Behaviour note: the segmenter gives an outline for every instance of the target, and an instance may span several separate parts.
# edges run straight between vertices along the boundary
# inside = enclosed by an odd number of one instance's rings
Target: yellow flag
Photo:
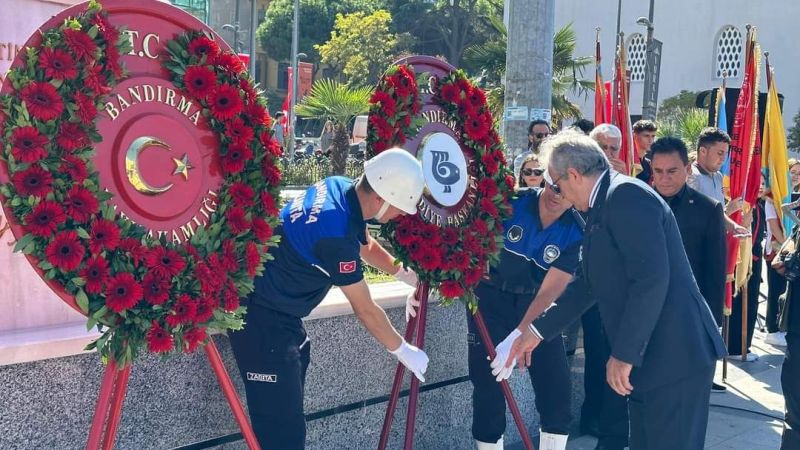
[[[772,194],[772,200],[781,223],[783,220],[782,203],[789,202],[791,193],[789,182],[788,154],[783,122],[774,74],[772,74],[767,98],[764,134],[762,141],[762,168],[768,169],[768,184]]]

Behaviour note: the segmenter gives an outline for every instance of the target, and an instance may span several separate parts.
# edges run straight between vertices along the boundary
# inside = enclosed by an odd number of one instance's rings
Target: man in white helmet
[[[274,259],[266,263],[263,274],[255,279],[255,291],[245,300],[248,310],[244,329],[230,334],[231,345],[245,386],[251,422],[262,449],[296,450],[304,448],[306,432],[303,405],[305,374],[310,361],[310,344],[301,319],[309,314],[323,299],[332,286],[338,286],[349,300],[356,315],[366,328],[381,344],[423,382],[429,358],[423,351],[405,342],[392,325],[383,310],[373,301],[362,273],[362,260],[412,286],[416,286],[416,274],[394,264],[395,258],[366,232],[366,221],[373,220],[384,223],[404,214],[414,214],[424,186],[423,171],[417,159],[403,149],[389,149],[365,162],[364,173],[357,181],[338,176],[327,178],[310,187],[281,211],[281,226],[274,231],[282,237],[279,246],[271,252]]]

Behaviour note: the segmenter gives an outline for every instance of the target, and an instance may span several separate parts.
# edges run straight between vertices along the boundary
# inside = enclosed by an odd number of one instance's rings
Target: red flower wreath
[[[506,165],[505,156],[482,90],[473,86],[462,71],[456,71],[439,80],[434,87],[433,101],[446,113],[448,120],[456,124],[456,138],[470,155],[478,185],[475,204],[469,216],[460,227],[442,227],[424,222],[420,215],[405,216],[383,226],[381,232],[393,245],[397,258],[417,272],[421,281],[430,283],[432,288],[437,288],[446,301],[460,299],[472,307],[476,306],[476,298],[472,292],[489,265],[497,264],[504,237],[502,223],[511,213],[509,199],[513,192],[514,179]],[[418,133],[420,121],[415,119],[421,108],[421,99],[412,68],[404,65],[391,67],[381,80],[372,97],[367,139],[370,156],[396,145],[402,146],[408,137]]]
[[[167,43],[169,55],[163,63],[177,89],[184,89],[201,107],[206,126],[219,135],[219,154],[225,174],[216,210],[205,227],[199,227],[189,243],[177,246],[148,236],[143,228],[119,217],[108,201],[112,195],[99,189],[98,174],[91,163],[93,142],[101,141],[95,123],[104,96],[125,76],[119,57],[130,52],[129,42],[109,23],[99,4],[90,1],[85,12],[41,33],[41,42],[31,46],[9,73],[6,82],[13,90],[0,98],[0,163],[8,181],[0,184],[0,197],[9,215],[23,229],[15,248],[29,256],[46,279],[61,285],[88,318],[88,328],[96,327],[104,334],[89,346],[122,365],[131,362],[143,347],[153,352],[193,351],[207,339],[209,329],[235,329],[241,327],[244,308],[239,308],[239,297],[253,291],[253,277],[262,272],[269,246],[277,245],[271,229],[277,225],[276,199],[281,175],[274,162],[280,154],[272,138],[266,104],[235,54],[222,50],[210,35],[191,31]]]

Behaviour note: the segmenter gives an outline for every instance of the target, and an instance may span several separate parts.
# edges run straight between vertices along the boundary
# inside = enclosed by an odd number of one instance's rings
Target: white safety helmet
[[[416,214],[417,210],[416,206],[420,199],[424,186],[424,178],[421,163],[408,152],[400,148],[393,148],[384,151],[375,156],[364,163],[364,175],[374,191],[386,202],[375,217],[379,219],[383,216],[390,205],[395,207],[409,214]]]

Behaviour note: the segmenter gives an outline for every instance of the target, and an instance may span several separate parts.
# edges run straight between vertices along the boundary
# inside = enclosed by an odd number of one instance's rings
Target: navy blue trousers
[[[550,341],[543,342],[533,351],[532,364],[528,370],[535,393],[535,404],[541,418],[542,431],[555,434],[568,434],[572,418],[570,405],[571,397],[571,379],[562,338],[558,336]],[[473,411],[472,434],[476,440],[492,443],[498,441],[506,429],[506,405],[500,386],[491,372],[490,362],[471,313],[467,310],[468,322],[468,354],[469,376],[473,386]],[[532,294],[523,295],[511,294],[482,283],[475,292],[479,300],[479,310],[483,317],[494,345],[500,343],[519,323],[531,302]],[[520,404],[530,399],[518,398]]]

